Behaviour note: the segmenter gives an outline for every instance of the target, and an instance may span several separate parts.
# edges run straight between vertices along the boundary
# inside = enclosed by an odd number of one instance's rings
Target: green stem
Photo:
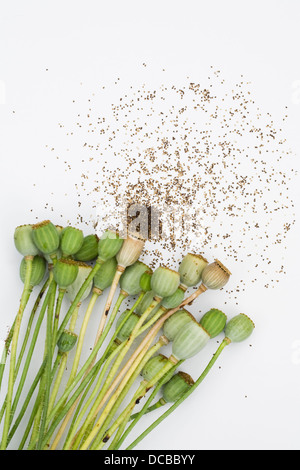
[[[153,411],[154,411],[162,406],[164,406],[166,403],[164,399],[162,398],[160,398],[156,403],[151,406],[148,407],[143,414],[147,414]],[[138,417],[139,413],[138,412],[131,415],[130,420],[134,420]]]
[[[55,380],[51,394],[49,401],[48,411],[48,415],[49,417],[49,413],[53,407],[57,396],[64,372],[66,368],[67,358],[67,354],[65,353],[58,353],[56,360],[57,364],[60,360],[58,372]]]
[[[150,406],[150,405],[154,398],[157,394],[162,386],[165,382],[165,377],[163,377],[158,383],[147,400],[142,408],[139,412],[129,416],[125,423],[125,426],[130,419],[132,419],[132,422],[118,440],[113,440],[115,441],[110,447],[109,449],[118,450],[128,435],[144,414],[148,413],[157,409],[164,405],[166,402],[161,399],[157,401],[154,405]],[[173,372],[172,368],[169,372]]]
[[[23,291],[20,302],[19,310],[15,321],[15,325],[12,338],[12,342],[10,360],[9,376],[8,381],[8,387],[6,405],[6,409],[1,445],[1,450],[5,450],[7,446],[8,433],[11,420],[11,414],[10,416],[12,402],[14,382],[17,347],[18,340],[23,314],[28,298],[28,293],[30,289],[30,281],[32,269],[33,256],[26,256],[25,259],[26,266],[26,270],[24,286]]]
[[[35,345],[36,339],[44,313],[42,315],[40,314],[35,328],[29,349],[27,355],[23,368],[21,376],[16,393],[12,406],[11,411],[11,421],[12,419],[21,393],[23,388],[32,354]],[[37,298],[32,311],[33,316],[35,314],[40,302],[43,295],[48,286],[49,282],[49,277],[41,289],[41,290]],[[0,423],[5,412],[6,400],[6,396],[5,400],[1,409],[0,414]],[[17,372],[20,366],[20,356],[16,368]],[[43,312],[45,312],[47,305],[49,296],[46,300],[45,305]]]
[[[24,401],[21,409],[19,414],[12,427],[8,437],[8,443],[10,442],[22,419],[24,415],[30,401],[35,390],[44,371],[44,369],[46,365],[46,361],[44,361],[40,367],[40,368],[29,390],[25,400]]]
[[[60,365],[59,370],[54,383],[52,393],[50,399],[50,401],[47,412],[47,418],[49,417],[49,414],[53,406],[62,381],[64,370],[65,372],[68,357],[68,353],[63,353],[62,358]],[[70,320],[69,331],[73,332],[75,328],[79,310],[80,306],[80,302],[77,306],[77,308],[73,311],[72,316]],[[60,351],[57,355],[61,355]],[[48,419],[47,419],[46,424],[48,424]]]
[[[72,432],[69,437],[64,447],[65,449],[70,446],[75,434],[77,427],[85,413],[100,387],[104,378],[106,372],[111,362],[119,351],[123,344],[120,344],[112,353],[106,361],[104,366],[101,371],[96,385],[92,393],[80,414],[76,422]],[[72,445],[72,449],[75,449],[79,444],[84,434],[86,428],[84,427],[80,429],[76,436],[76,440],[74,441],[74,445]],[[83,429],[82,433],[81,429]],[[87,425],[88,428],[88,422]]]
[[[105,328],[101,336],[95,345],[90,355],[83,366],[75,377],[72,383],[69,387],[67,387],[49,415],[49,420],[51,420],[55,417],[57,412],[59,411],[61,406],[65,401],[65,400],[78,383],[90,368],[91,364],[93,364],[98,352],[104,341],[109,331],[111,325],[108,323]]]
[[[55,342],[57,342],[57,340],[60,336],[64,330],[71,316],[76,308],[87,288],[90,283],[91,282],[103,263],[102,259],[97,259],[97,260],[94,266],[85,280],[81,286],[79,290],[67,312],[59,328],[57,333]]]
[[[115,393],[111,399],[111,402],[114,403],[107,417],[98,432],[98,436],[95,440],[94,445],[97,446],[102,440],[104,436],[111,421],[115,415],[117,411],[136,379],[147,362],[165,343],[159,340],[156,344],[149,349],[147,353],[140,362],[123,388],[121,383],[120,391],[117,389]],[[130,413],[128,417],[129,419]]]
[[[125,346],[120,352],[112,368],[109,373],[105,382],[105,390],[107,391],[117,371],[125,356],[129,350],[136,337],[139,335],[139,331],[144,322],[155,307],[159,301],[154,299],[151,304],[143,313],[134,328],[130,336],[126,342]]]
[[[142,381],[136,392],[130,402],[127,406],[115,421],[103,438],[101,443],[92,445],[91,449],[100,450],[110,438],[122,423],[124,419],[129,418],[131,412],[134,407],[147,392],[147,390],[153,387],[174,365],[170,360],[165,365],[151,380],[147,381]]]
[[[67,388],[71,384],[77,372],[78,367],[81,354],[84,340],[89,320],[94,308],[96,302],[100,295],[98,291],[93,291],[92,295],[85,313],[83,322],[82,323],[77,343],[76,348],[75,354],[72,367],[69,378],[67,384]]]
[[[42,442],[42,447],[46,446],[52,435],[59,423],[68,412],[74,403],[81,394],[85,387],[91,379],[95,373],[99,364],[97,362],[89,372],[78,388],[74,393],[70,399],[66,404],[62,410],[59,409],[58,404],[56,406],[59,412],[55,415],[55,409],[53,409],[51,414],[55,417],[54,418],[47,432],[44,437],[43,444]]]
[[[101,366],[104,361],[106,361],[105,370],[106,371],[109,364],[113,358],[121,348],[118,348],[118,351],[114,351],[110,354],[111,347],[113,343],[119,332],[128,319],[142,300],[145,294],[146,293],[142,291],[130,310],[125,316],[118,327],[116,329],[110,340],[102,357],[100,362]],[[68,436],[64,446],[64,448],[68,448],[76,430],[82,418],[92,401],[98,393],[100,387],[102,383],[102,379],[100,376],[96,385],[93,390],[93,391],[78,418],[76,418],[81,407],[83,402],[81,402],[76,411],[75,416],[71,424]],[[91,380],[85,394],[91,386],[94,380]],[[97,378],[95,374],[94,379]]]
[[[62,303],[66,290],[61,288],[59,288],[59,293],[57,299],[55,310],[52,333],[52,357],[55,350],[56,342],[56,338],[58,327],[59,319]]]
[[[41,440],[44,433],[48,408],[50,393],[51,380],[52,362],[52,350],[53,338],[52,333],[53,315],[55,302],[56,290],[57,286],[55,280],[51,284],[51,289],[52,289],[49,302],[47,314],[47,321],[46,344],[46,350],[47,362],[45,372],[46,377],[45,382],[45,390],[44,395],[43,410],[41,418],[40,430],[39,435],[39,441],[37,447],[38,451],[40,448]]]
[[[154,429],[178,407],[184,400],[188,398],[189,395],[195,391],[195,390],[201,383],[207,375],[210,370],[223,350],[230,342],[229,338],[224,338],[224,339],[213,356],[209,363],[200,376],[197,380],[184,395],[171,406],[155,421],[136,439],[125,449],[127,450],[131,450]]]

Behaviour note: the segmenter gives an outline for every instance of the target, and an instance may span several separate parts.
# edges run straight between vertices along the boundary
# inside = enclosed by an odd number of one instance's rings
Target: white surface
[[[1,2],[0,34],[1,38],[0,71],[2,101],[0,105],[1,203],[2,222],[1,237],[2,254],[0,339],[4,339],[7,328],[14,317],[21,287],[17,274],[20,258],[13,245],[13,233],[15,226],[37,219],[51,218],[61,224],[73,221],[77,214],[74,192],[74,178],[80,180],[80,152],[74,143],[72,156],[73,174],[65,173],[55,160],[49,162],[49,146],[65,147],[56,126],[72,116],[71,102],[84,86],[83,96],[93,92],[100,83],[111,83],[120,76],[124,84],[160,83],[162,70],[165,84],[189,76],[199,80],[208,75],[211,66],[216,67],[233,83],[242,75],[251,82],[258,105],[279,121],[288,105],[288,118],[283,131],[295,157],[295,167],[299,168],[300,136],[299,132],[300,100],[299,92],[300,69],[298,57],[300,4],[296,1],[209,2],[189,1],[139,2],[61,1],[49,2],[27,1]],[[288,247],[282,254],[287,272],[275,289],[266,289],[260,284],[252,284],[239,295],[238,305],[223,292],[208,295],[190,309],[194,313],[215,306],[225,307],[229,317],[242,311],[252,317],[256,324],[256,330],[250,340],[227,349],[210,375],[192,397],[139,445],[139,449],[299,449],[300,414],[300,322],[298,302],[299,277],[299,225],[297,221],[288,238]],[[299,199],[299,179],[295,179],[290,188],[295,200]],[[217,346],[214,340],[203,355],[203,366]],[[192,361],[189,371],[196,378],[199,371],[198,358]],[[45,207],[51,195],[54,212]],[[241,273],[234,273],[233,286]],[[149,423],[153,420],[146,416],[143,423]],[[134,434],[145,428],[141,425]]]

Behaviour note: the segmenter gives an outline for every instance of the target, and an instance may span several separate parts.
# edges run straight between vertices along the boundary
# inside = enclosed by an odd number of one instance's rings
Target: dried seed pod
[[[94,277],[94,286],[102,291],[111,285],[114,278],[117,266],[117,262],[115,257],[109,259],[102,264]]]
[[[205,330],[203,327],[196,322],[190,320],[184,327],[175,337],[172,344],[172,355],[178,360],[184,360],[189,358],[197,354],[206,345],[210,338],[209,334]]]
[[[203,326],[206,331],[207,331],[211,338],[213,338],[219,335],[224,329],[226,324],[227,316],[221,311],[217,309],[213,308],[210,310],[205,314],[204,314],[199,323]]]
[[[97,235],[95,234],[91,234],[84,237],[83,242],[81,247],[74,255],[74,259],[80,261],[86,262],[91,261],[97,258],[98,254],[98,245],[99,239]]]
[[[120,239],[119,234],[116,232],[109,230],[107,230],[101,237],[98,244],[98,256],[102,261],[106,261],[111,258],[115,257],[121,248],[123,243],[123,239]]]
[[[26,225],[17,226],[14,233],[14,240],[15,246],[19,253],[20,253],[24,256],[34,256],[39,254],[39,250],[33,240],[32,235],[32,227],[31,223]]]
[[[79,229],[74,227],[69,226],[64,228],[61,234],[61,238],[60,247],[62,251],[64,257],[70,256],[73,255],[79,251],[79,250],[82,246],[84,238],[82,230]]]
[[[163,329],[164,336],[170,341],[173,341],[176,335],[184,328],[186,324],[192,321],[197,322],[193,315],[185,309],[181,309],[176,312],[172,315],[164,322]]]
[[[172,295],[176,290],[179,286],[180,282],[180,277],[179,273],[166,267],[160,266],[154,272],[151,279],[151,287],[154,292],[156,297],[161,298],[167,297]]]
[[[204,269],[207,266],[208,262],[202,255],[198,255],[190,253],[188,253],[182,260],[179,267],[180,280],[183,285],[187,287],[191,287],[197,285],[201,280],[201,276]]]
[[[141,374],[144,379],[148,381],[152,380],[160,371],[166,364],[168,362],[168,358],[165,356],[161,354],[158,355],[153,357],[149,359],[142,370]]]
[[[57,284],[61,289],[65,289],[72,284],[76,280],[78,273],[79,269],[78,262],[70,259],[60,258],[54,266],[53,271],[53,275],[55,280]]]
[[[46,270],[46,262],[44,258],[38,255],[35,255],[32,261],[32,268],[30,280],[30,285],[33,286],[40,284],[40,283],[44,277]],[[23,283],[25,282],[26,268],[26,262],[25,257],[24,257],[21,262],[20,267],[20,277]]]
[[[173,376],[163,387],[163,398],[165,402],[170,403],[175,402],[181,398],[184,394],[194,383],[194,381],[190,375],[186,373],[180,371]]]
[[[145,243],[145,241],[133,235],[129,235],[124,241],[120,250],[117,254],[116,258],[119,266],[121,266],[125,268],[134,264],[138,259],[141,253]]]
[[[60,336],[57,342],[58,349],[60,353],[66,353],[70,351],[74,346],[76,343],[77,339],[77,335],[73,332],[66,330],[64,330]]]
[[[225,335],[230,341],[235,342],[239,342],[243,341],[249,337],[252,333],[255,327],[253,321],[245,314],[241,313],[232,318],[227,324],[225,330]]]
[[[145,272],[149,272],[150,270],[149,266],[137,260],[133,265],[127,267],[122,275],[120,279],[120,286],[122,290],[130,295],[135,295],[141,292],[140,281],[141,277]]]
[[[220,261],[216,259],[213,263],[207,265],[204,269],[202,273],[202,283],[209,289],[220,289],[226,285],[230,277],[231,273]]]
[[[37,247],[43,254],[50,255],[55,253],[59,247],[60,241],[60,237],[56,227],[51,221],[47,220],[32,226],[32,237],[34,242]]]

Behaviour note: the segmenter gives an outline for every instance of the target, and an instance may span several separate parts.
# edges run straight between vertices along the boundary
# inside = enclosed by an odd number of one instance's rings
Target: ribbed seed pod
[[[183,300],[185,295],[185,291],[181,288],[179,287],[173,294],[167,297],[164,297],[161,302],[161,304],[164,308],[168,309],[172,309],[177,307],[181,304]]]
[[[141,253],[145,243],[145,241],[133,235],[129,235],[124,241],[120,250],[116,255],[117,261],[119,266],[121,266],[125,268],[134,264],[138,259]]]
[[[60,258],[54,266],[53,271],[53,275],[55,280],[57,284],[61,289],[65,289],[69,286],[74,283],[77,277],[79,269],[78,262],[70,259]]]
[[[207,265],[204,269],[202,273],[202,281],[205,286],[209,289],[220,289],[226,285],[230,277],[231,273],[220,261],[216,259],[213,263]]]
[[[163,398],[167,403],[171,403],[175,402],[181,398],[189,389],[194,383],[194,381],[190,375],[186,373],[180,371],[173,376],[163,387]]]
[[[120,286],[122,290],[130,295],[135,295],[141,292],[140,281],[142,274],[150,270],[149,266],[137,260],[133,265],[127,267],[122,275],[120,279]]]
[[[138,305],[135,310],[135,311],[138,315],[142,315],[152,303],[155,293],[151,290],[152,291],[147,291],[142,300]],[[156,305],[147,318],[147,320],[151,319],[153,317],[160,307],[161,303],[158,303],[160,304]]]
[[[102,264],[94,277],[94,286],[102,291],[111,285],[112,282],[114,278],[117,266],[117,262],[115,257],[113,257]]]
[[[44,277],[46,270],[46,262],[44,258],[38,255],[35,255],[32,261],[32,270],[30,280],[30,285],[33,286],[40,284],[40,283]],[[23,283],[25,282],[26,268],[26,262],[25,257],[24,257],[21,262],[20,267],[20,277]]]
[[[160,372],[163,367],[165,366],[168,361],[167,357],[161,354],[158,355],[153,357],[149,359],[142,370],[141,374],[144,379],[148,381],[149,381],[154,378],[155,375]]]
[[[181,309],[176,312],[172,315],[164,322],[163,329],[164,336],[170,341],[173,341],[177,334],[184,328],[187,323],[191,322],[197,322],[193,315],[185,309]]]
[[[121,328],[117,335],[117,339],[121,342],[122,342],[128,339],[132,331],[136,325],[139,320],[139,316],[137,314],[133,313],[132,313]],[[127,309],[120,315],[116,323],[116,328],[118,328],[121,323],[124,319],[126,315],[128,315],[129,310]]]
[[[151,271],[147,271],[143,273],[140,279],[140,285],[141,291],[146,292],[150,291],[151,289],[151,278],[153,273],[152,270]]]
[[[248,338],[252,333],[255,327],[253,321],[245,314],[241,313],[232,318],[227,324],[225,330],[225,336],[233,342],[240,342]]]
[[[51,257],[51,255],[47,254],[44,253],[43,255],[46,261],[51,265],[53,264],[53,260]],[[55,225],[55,227],[60,238],[61,240],[61,235],[64,228],[63,227],[59,225]],[[62,253],[60,247],[61,246],[59,246],[55,253],[57,258],[58,259],[60,259],[62,257]]]
[[[43,221],[43,222],[36,224],[32,226],[32,234],[33,240],[38,249],[43,253],[47,255],[54,254],[57,250],[59,246],[60,242],[60,237],[56,227],[53,223],[48,220]]]
[[[66,294],[71,303],[72,302],[73,302],[80,288],[88,276],[92,268],[90,265],[84,264],[86,263],[75,261],[78,266],[78,272],[77,276],[75,280],[72,284],[68,286],[66,290]],[[93,281],[91,281],[81,298],[81,302],[89,295],[93,286]]]
[[[109,230],[107,230],[101,237],[98,243],[98,256],[102,261],[106,261],[111,258],[115,257],[121,248],[123,243],[123,239],[120,239],[119,234],[116,232]]]
[[[20,253],[24,256],[34,256],[39,254],[39,251],[33,240],[32,235],[32,227],[31,223],[26,225],[22,225],[15,228],[14,235],[14,240],[15,246],[19,253]]]
[[[73,255],[79,251],[79,250],[82,246],[84,238],[82,230],[79,229],[74,227],[69,226],[64,228],[61,234],[61,238],[60,247],[62,251],[64,257],[70,256]]]
[[[80,249],[74,255],[74,259],[80,261],[86,262],[91,261],[97,258],[98,254],[98,245],[99,239],[97,235],[95,234],[91,234],[84,237],[82,245]]]
[[[184,360],[189,358],[197,354],[206,345],[210,338],[209,334],[205,331],[203,327],[196,322],[192,321],[187,323],[184,327],[175,337],[172,344],[172,355],[178,360]]]
[[[73,332],[66,330],[64,330],[60,336],[57,342],[58,349],[60,353],[66,353],[70,351],[74,346],[76,343],[77,339],[77,335]]]
[[[189,287],[196,286],[201,280],[201,276],[204,268],[207,266],[208,262],[202,255],[198,255],[189,253],[183,258],[179,267],[180,281],[184,286]]]
[[[151,287],[154,292],[156,297],[161,298],[167,297],[172,295],[176,290],[179,286],[180,281],[180,277],[179,273],[170,269],[166,267],[160,266],[154,272],[151,279]]]
[[[204,314],[199,323],[203,326],[203,328],[207,331],[211,338],[213,338],[219,335],[224,329],[226,324],[227,316],[221,311],[217,309],[213,308],[210,310],[205,314]]]

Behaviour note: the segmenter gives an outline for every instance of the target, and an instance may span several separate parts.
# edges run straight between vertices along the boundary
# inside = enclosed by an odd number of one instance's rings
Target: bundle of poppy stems
[[[10,449],[17,429],[21,437],[15,446],[20,450],[81,450],[120,449],[132,430],[145,414],[157,417],[126,449],[132,449],[197,389],[225,347],[234,342],[240,342],[249,337],[255,327],[252,321],[246,314],[239,314],[228,320],[226,314],[213,307],[198,320],[185,308],[207,291],[220,289],[226,285],[231,273],[218,259],[210,263],[200,254],[187,253],[179,263],[178,271],[159,265],[154,271],[139,259],[146,241],[136,233],[131,233],[124,239],[114,230],[106,230],[100,238],[95,234],[84,235],[81,230],[72,226],[60,227],[45,219],[42,223],[17,226],[14,235],[15,247],[23,257],[19,269],[23,287],[19,307],[5,343],[0,366],[0,388],[7,382],[0,414],[2,425],[1,450]],[[211,339],[223,333],[224,337],[206,366],[195,381],[184,370],[183,364],[202,350]],[[94,337],[87,333],[92,312],[98,323]],[[37,341],[42,334],[44,338],[44,351],[37,351]],[[122,305],[127,297],[132,297],[132,308],[123,309]],[[40,360],[33,373],[31,369],[33,357]],[[106,293],[105,305],[98,306],[100,297]],[[169,343],[172,354],[162,354]],[[32,308],[29,301],[36,290],[36,296]]]

